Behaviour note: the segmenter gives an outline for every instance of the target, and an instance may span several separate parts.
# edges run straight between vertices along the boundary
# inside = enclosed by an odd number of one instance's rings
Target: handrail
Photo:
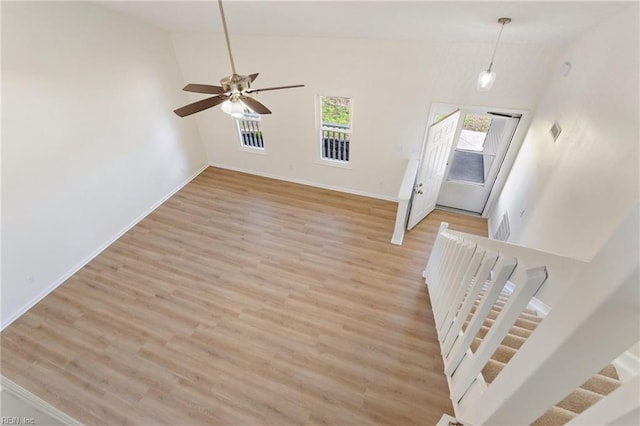
[[[449,233],[465,239],[497,252],[508,253],[531,266],[545,266],[549,271],[549,277],[536,295],[536,298],[551,308],[563,294],[566,290],[569,284],[575,280],[576,275],[586,264],[586,262],[560,255],[527,247],[504,241],[491,239],[484,237],[448,230]]]

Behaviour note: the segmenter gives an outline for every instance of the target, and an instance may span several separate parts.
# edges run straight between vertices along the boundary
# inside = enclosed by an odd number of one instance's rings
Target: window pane
[[[492,120],[492,116],[484,114],[466,114],[464,118],[461,132],[457,142],[447,180],[464,182],[478,184],[484,184],[485,180],[485,167],[488,159],[484,152],[487,133],[491,125]]]
[[[322,159],[331,160],[335,162],[345,163],[349,163],[350,128],[351,130],[351,99],[343,97],[320,96],[320,102],[321,126],[320,133],[321,155]]]
[[[245,110],[244,117],[236,119],[237,127],[240,138],[241,146],[249,148],[264,149],[264,143],[260,121],[260,115],[253,113],[248,110]]]
[[[487,132],[491,123],[492,118],[488,115],[472,114],[467,114],[464,119],[461,133],[456,148],[457,149],[482,152]]]
[[[322,124],[346,126],[350,129],[351,119],[351,112],[350,99],[342,97],[327,97],[323,96],[321,99]]]

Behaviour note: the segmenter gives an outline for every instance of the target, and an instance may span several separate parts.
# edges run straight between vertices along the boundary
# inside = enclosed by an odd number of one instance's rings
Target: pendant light
[[[493,63],[497,49],[501,36],[505,24],[511,23],[511,18],[504,17],[498,19],[498,23],[502,25],[497,39],[491,59],[490,64],[487,70],[481,72],[478,77],[477,84],[477,90],[482,91],[489,91],[493,85],[496,77],[496,73],[492,69]]]

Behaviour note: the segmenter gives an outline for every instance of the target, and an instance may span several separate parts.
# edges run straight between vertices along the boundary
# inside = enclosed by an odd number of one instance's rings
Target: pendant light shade
[[[221,109],[226,113],[230,115],[235,118],[242,118],[244,115],[244,111],[245,107],[241,100],[236,99],[232,98],[227,100],[222,104]]]
[[[497,22],[502,25],[497,39],[491,59],[488,69],[481,72],[478,77],[477,84],[477,90],[482,91],[489,91],[492,87],[495,81],[496,77],[496,73],[492,70],[493,64],[494,59],[504,26],[506,24],[511,22],[511,18],[505,18],[499,18]]]
[[[490,69],[483,71],[479,74],[477,82],[477,90],[482,91],[488,91],[491,89],[496,78],[496,73]]]

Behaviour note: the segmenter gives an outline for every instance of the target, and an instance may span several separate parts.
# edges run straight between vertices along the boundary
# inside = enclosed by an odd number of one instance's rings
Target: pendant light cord
[[[502,25],[495,45],[488,70],[490,72],[492,69],[493,63],[497,49],[505,24],[511,22],[511,19],[507,18],[500,18],[499,23],[500,21]]]
[[[225,37],[227,47],[230,61],[233,75],[237,73],[236,72],[234,61],[232,54],[229,38],[227,26],[223,7],[222,2],[222,0],[218,0],[219,7],[223,26]]]

